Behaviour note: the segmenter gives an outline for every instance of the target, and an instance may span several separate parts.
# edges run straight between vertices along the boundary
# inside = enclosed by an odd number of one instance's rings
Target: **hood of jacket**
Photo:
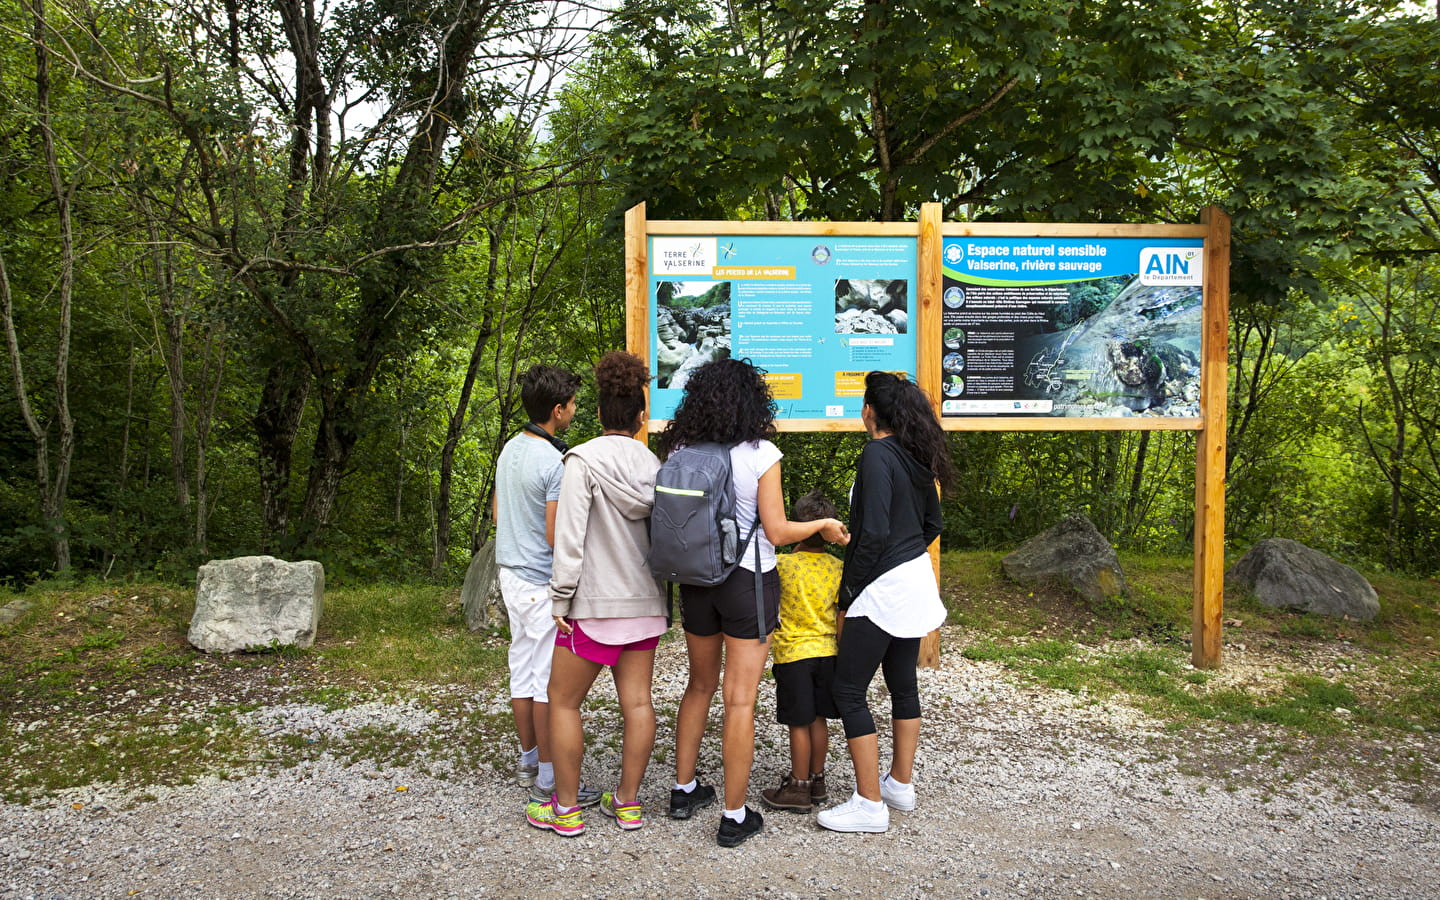
[[[876,445],[892,455],[898,462],[913,484],[919,488],[934,489],[935,476],[931,469],[917,460],[907,451],[902,446],[897,439],[892,435],[875,441]]]
[[[570,450],[566,455],[567,462],[574,457],[582,460],[598,493],[625,518],[635,520],[649,517],[653,506],[655,478],[660,463],[644,444],[631,438],[615,435],[602,435]]]

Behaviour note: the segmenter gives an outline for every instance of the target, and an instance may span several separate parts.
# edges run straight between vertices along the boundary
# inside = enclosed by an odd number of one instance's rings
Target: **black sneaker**
[[[763,827],[763,819],[760,813],[746,805],[746,817],[743,822],[737,823],[728,817],[722,815],[721,821],[717,837],[717,842],[721,847],[732,848],[737,846],[753,835],[759,833]]]
[[[669,809],[669,816],[674,819],[689,819],[696,810],[709,806],[716,801],[716,793],[713,787],[706,785],[698,785],[693,791],[687,792],[677,789],[671,789]]]

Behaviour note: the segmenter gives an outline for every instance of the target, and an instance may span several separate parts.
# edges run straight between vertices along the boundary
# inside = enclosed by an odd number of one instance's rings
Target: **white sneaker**
[[[888,807],[901,811],[910,811],[916,808],[916,792],[913,784],[903,784],[893,780],[887,772],[880,780],[880,791],[882,799]]]
[[[851,832],[882,833],[888,830],[889,808],[880,802],[878,811],[874,810],[871,802],[856,793],[848,801],[819,813],[817,819],[819,825],[830,830],[840,832]]]

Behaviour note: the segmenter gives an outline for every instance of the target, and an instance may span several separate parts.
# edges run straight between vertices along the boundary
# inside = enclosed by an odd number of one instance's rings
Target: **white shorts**
[[[509,618],[511,640],[508,655],[511,697],[517,699],[529,698],[539,702],[549,702],[547,689],[557,630],[551,612],[552,608],[547,584],[533,584],[522,578],[512,570],[502,566],[499,570],[499,582]]]

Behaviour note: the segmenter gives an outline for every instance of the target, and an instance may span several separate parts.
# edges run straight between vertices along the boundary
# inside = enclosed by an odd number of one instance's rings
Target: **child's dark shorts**
[[[830,719],[840,717],[832,696],[831,688],[837,657],[832,655],[802,659],[787,663],[773,664],[772,671],[776,685],[776,720],[781,724],[793,727],[806,727],[818,718]]]

